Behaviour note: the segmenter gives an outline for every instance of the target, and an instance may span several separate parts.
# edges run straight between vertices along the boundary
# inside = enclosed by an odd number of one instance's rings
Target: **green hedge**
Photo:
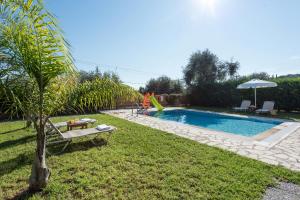
[[[190,104],[194,106],[203,106],[226,107],[230,107],[240,105],[242,99],[248,99],[252,101],[252,104],[254,104],[254,93],[253,89],[240,90],[236,89],[237,85],[249,80],[242,79],[244,80],[231,80],[221,83],[207,84],[195,87],[190,87],[188,90],[188,99]],[[257,89],[257,102],[258,106],[262,106],[263,101],[272,100],[276,103],[275,108],[282,109],[287,111],[296,110],[300,110],[300,78],[278,78],[270,80],[277,83],[279,87],[271,88]]]

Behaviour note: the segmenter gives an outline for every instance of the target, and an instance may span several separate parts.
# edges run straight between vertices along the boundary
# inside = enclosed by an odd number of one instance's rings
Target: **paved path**
[[[147,126],[167,132],[175,134],[179,136],[197,141],[197,142],[217,147],[231,151],[241,155],[275,165],[280,165],[293,170],[300,171],[300,128],[295,131],[277,144],[270,148],[260,144],[252,139],[242,136],[215,131],[167,120],[163,120],[153,117],[142,115],[132,115],[130,109],[126,109],[122,110],[115,110],[105,111],[104,113],[143,125]]]
[[[280,182],[279,184],[274,187],[268,188],[263,198],[263,200],[299,200],[300,198],[300,186],[290,183]]]

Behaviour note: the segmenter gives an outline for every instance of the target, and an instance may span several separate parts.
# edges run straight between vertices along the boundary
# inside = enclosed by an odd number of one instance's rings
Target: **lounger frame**
[[[89,137],[90,137],[90,141],[95,145],[97,145],[95,141],[95,139],[101,134],[99,133],[112,133],[116,128],[112,126],[108,129],[103,130],[99,130],[95,128],[82,129],[67,131],[63,133],[54,125],[50,119],[48,119],[46,128],[46,150],[47,154],[53,155],[54,154],[59,154],[63,152],[72,141],[74,138]],[[64,145],[61,150],[56,153],[51,153],[47,147],[51,146],[52,145],[61,144],[63,143]],[[108,136],[110,137],[111,134]]]

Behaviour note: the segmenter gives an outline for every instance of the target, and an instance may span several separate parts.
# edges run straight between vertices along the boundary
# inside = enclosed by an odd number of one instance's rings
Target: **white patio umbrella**
[[[253,79],[249,81],[242,84],[238,85],[237,89],[247,89],[252,88],[254,89],[255,103],[255,108],[256,106],[256,89],[258,88],[262,88],[277,87],[277,83],[273,82],[267,81],[257,79]]]

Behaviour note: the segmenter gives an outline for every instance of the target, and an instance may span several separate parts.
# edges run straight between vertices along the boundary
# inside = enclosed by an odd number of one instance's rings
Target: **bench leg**
[[[66,143],[60,151],[54,153],[50,151],[49,152],[49,147],[48,149],[46,145],[46,153],[49,155],[55,155],[60,154],[65,151],[65,150],[69,144],[70,144],[72,140],[68,140],[67,142],[66,140]]]

